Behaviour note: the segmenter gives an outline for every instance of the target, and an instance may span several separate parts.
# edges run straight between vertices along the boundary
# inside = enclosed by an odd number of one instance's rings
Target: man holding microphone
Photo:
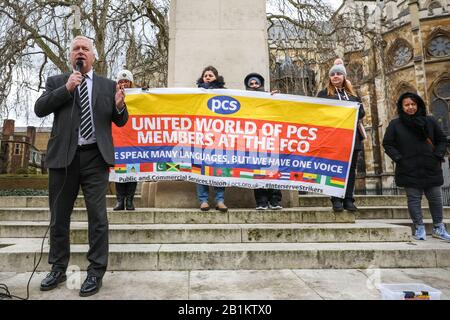
[[[92,41],[84,36],[76,36],[70,45],[70,62],[74,72],[54,76],[47,79],[45,91],[35,103],[35,112],[38,117],[44,117],[53,113],[54,118],[45,161],[46,166],[49,170],[49,204],[51,213],[49,262],[52,266],[51,272],[42,280],[40,289],[47,292],[66,280],[66,272],[70,256],[70,218],[80,187],[83,192],[88,215],[89,250],[87,256],[89,263],[86,280],[82,284],[79,295],[85,297],[97,293],[102,285],[102,279],[107,267],[109,247],[108,240],[108,224],[106,206],[106,196],[108,185],[109,167],[114,165],[114,152],[111,129],[113,121],[117,126],[124,126],[129,118],[124,101],[125,95],[123,89],[113,81],[97,75],[92,68],[95,58]]]

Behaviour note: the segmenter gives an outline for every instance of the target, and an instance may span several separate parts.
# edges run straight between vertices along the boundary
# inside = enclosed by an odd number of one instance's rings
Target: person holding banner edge
[[[117,202],[113,209],[114,211],[125,210],[135,210],[133,202],[134,197],[137,186],[137,182],[115,182],[116,192],[116,196]],[[119,71],[116,81],[121,88],[130,88],[134,87],[133,80],[133,74],[128,70],[124,69],[124,70]]]
[[[354,91],[351,84],[346,79],[347,74],[344,64],[337,64],[332,66],[329,72],[329,79],[327,87],[318,93],[317,97],[322,98],[354,101],[359,103],[358,120],[358,129],[355,135],[354,147],[349,170],[346,193],[343,199],[336,197],[331,197],[332,207],[335,212],[342,212],[344,209],[352,212],[357,211],[357,207],[353,204],[355,200],[353,195],[356,177],[356,166],[359,152],[363,150],[364,129],[363,129],[361,121],[365,114],[365,112],[361,100]]]
[[[197,84],[198,88],[209,89],[224,89],[225,83],[223,77],[219,75],[217,69],[212,66],[206,66],[202,72],[201,77],[197,80]],[[207,211],[211,208],[208,203],[209,193],[209,186],[207,185],[197,184],[197,194],[200,204],[200,211]],[[224,202],[225,187],[214,187],[215,195],[216,206],[216,210],[223,212],[229,211]]]
[[[281,206],[282,195],[281,190],[273,189],[263,189],[254,189],[254,193],[256,204],[256,210],[265,210],[269,209],[276,210],[280,210],[284,207]],[[258,91],[265,92],[264,86],[265,80],[260,74],[256,73],[250,73],[244,78],[244,83],[246,90],[253,91]],[[274,91],[272,94],[276,92]]]

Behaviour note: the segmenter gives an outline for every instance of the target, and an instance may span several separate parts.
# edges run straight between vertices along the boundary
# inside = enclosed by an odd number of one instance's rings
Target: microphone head
[[[83,66],[83,60],[81,59],[77,59],[76,62],[76,71],[81,71],[81,69]]]

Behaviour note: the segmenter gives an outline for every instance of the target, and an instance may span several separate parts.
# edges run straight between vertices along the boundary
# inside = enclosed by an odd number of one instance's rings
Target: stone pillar
[[[423,99],[424,101],[428,102],[427,86],[426,79],[424,60],[423,44],[422,37],[420,29],[419,6],[419,2],[416,0],[411,0],[409,3],[410,16],[411,24],[412,40],[414,48],[414,66],[416,82],[416,86],[418,93]],[[428,107],[430,105],[427,103]]]
[[[269,73],[269,56],[267,35],[266,0],[188,0],[172,0],[170,4],[169,21],[169,58],[168,87],[196,87],[196,81],[201,75],[203,68],[209,65],[216,67],[225,80],[227,89],[244,89],[243,79],[249,72],[258,72],[264,76],[266,84],[270,84]]]
[[[245,89],[243,79],[248,73],[255,72],[260,73],[265,79],[266,84],[270,84],[269,73],[269,57],[267,33],[266,6],[266,0],[172,0],[170,4],[169,21],[169,58],[168,87],[196,87],[196,82],[204,68],[209,65],[216,67],[225,80],[225,86],[230,89]],[[187,182],[169,181],[162,182],[144,182],[142,186],[142,206],[153,207],[191,208],[198,206],[195,184]],[[231,208],[250,208],[255,206],[254,198],[252,189],[233,188],[226,188],[225,197],[225,203]],[[288,207],[298,206],[298,192],[289,192],[283,191],[283,206]],[[210,186],[210,204],[214,206],[213,191]],[[271,89],[266,85],[266,90]]]

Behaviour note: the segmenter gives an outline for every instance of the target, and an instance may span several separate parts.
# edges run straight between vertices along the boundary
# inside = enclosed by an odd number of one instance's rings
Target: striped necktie
[[[80,93],[79,91],[80,96],[81,114],[80,129],[80,133],[83,138],[87,140],[91,137],[93,133],[92,122],[91,112],[90,107],[88,91],[86,79],[86,75],[83,75],[83,79],[80,88]]]

